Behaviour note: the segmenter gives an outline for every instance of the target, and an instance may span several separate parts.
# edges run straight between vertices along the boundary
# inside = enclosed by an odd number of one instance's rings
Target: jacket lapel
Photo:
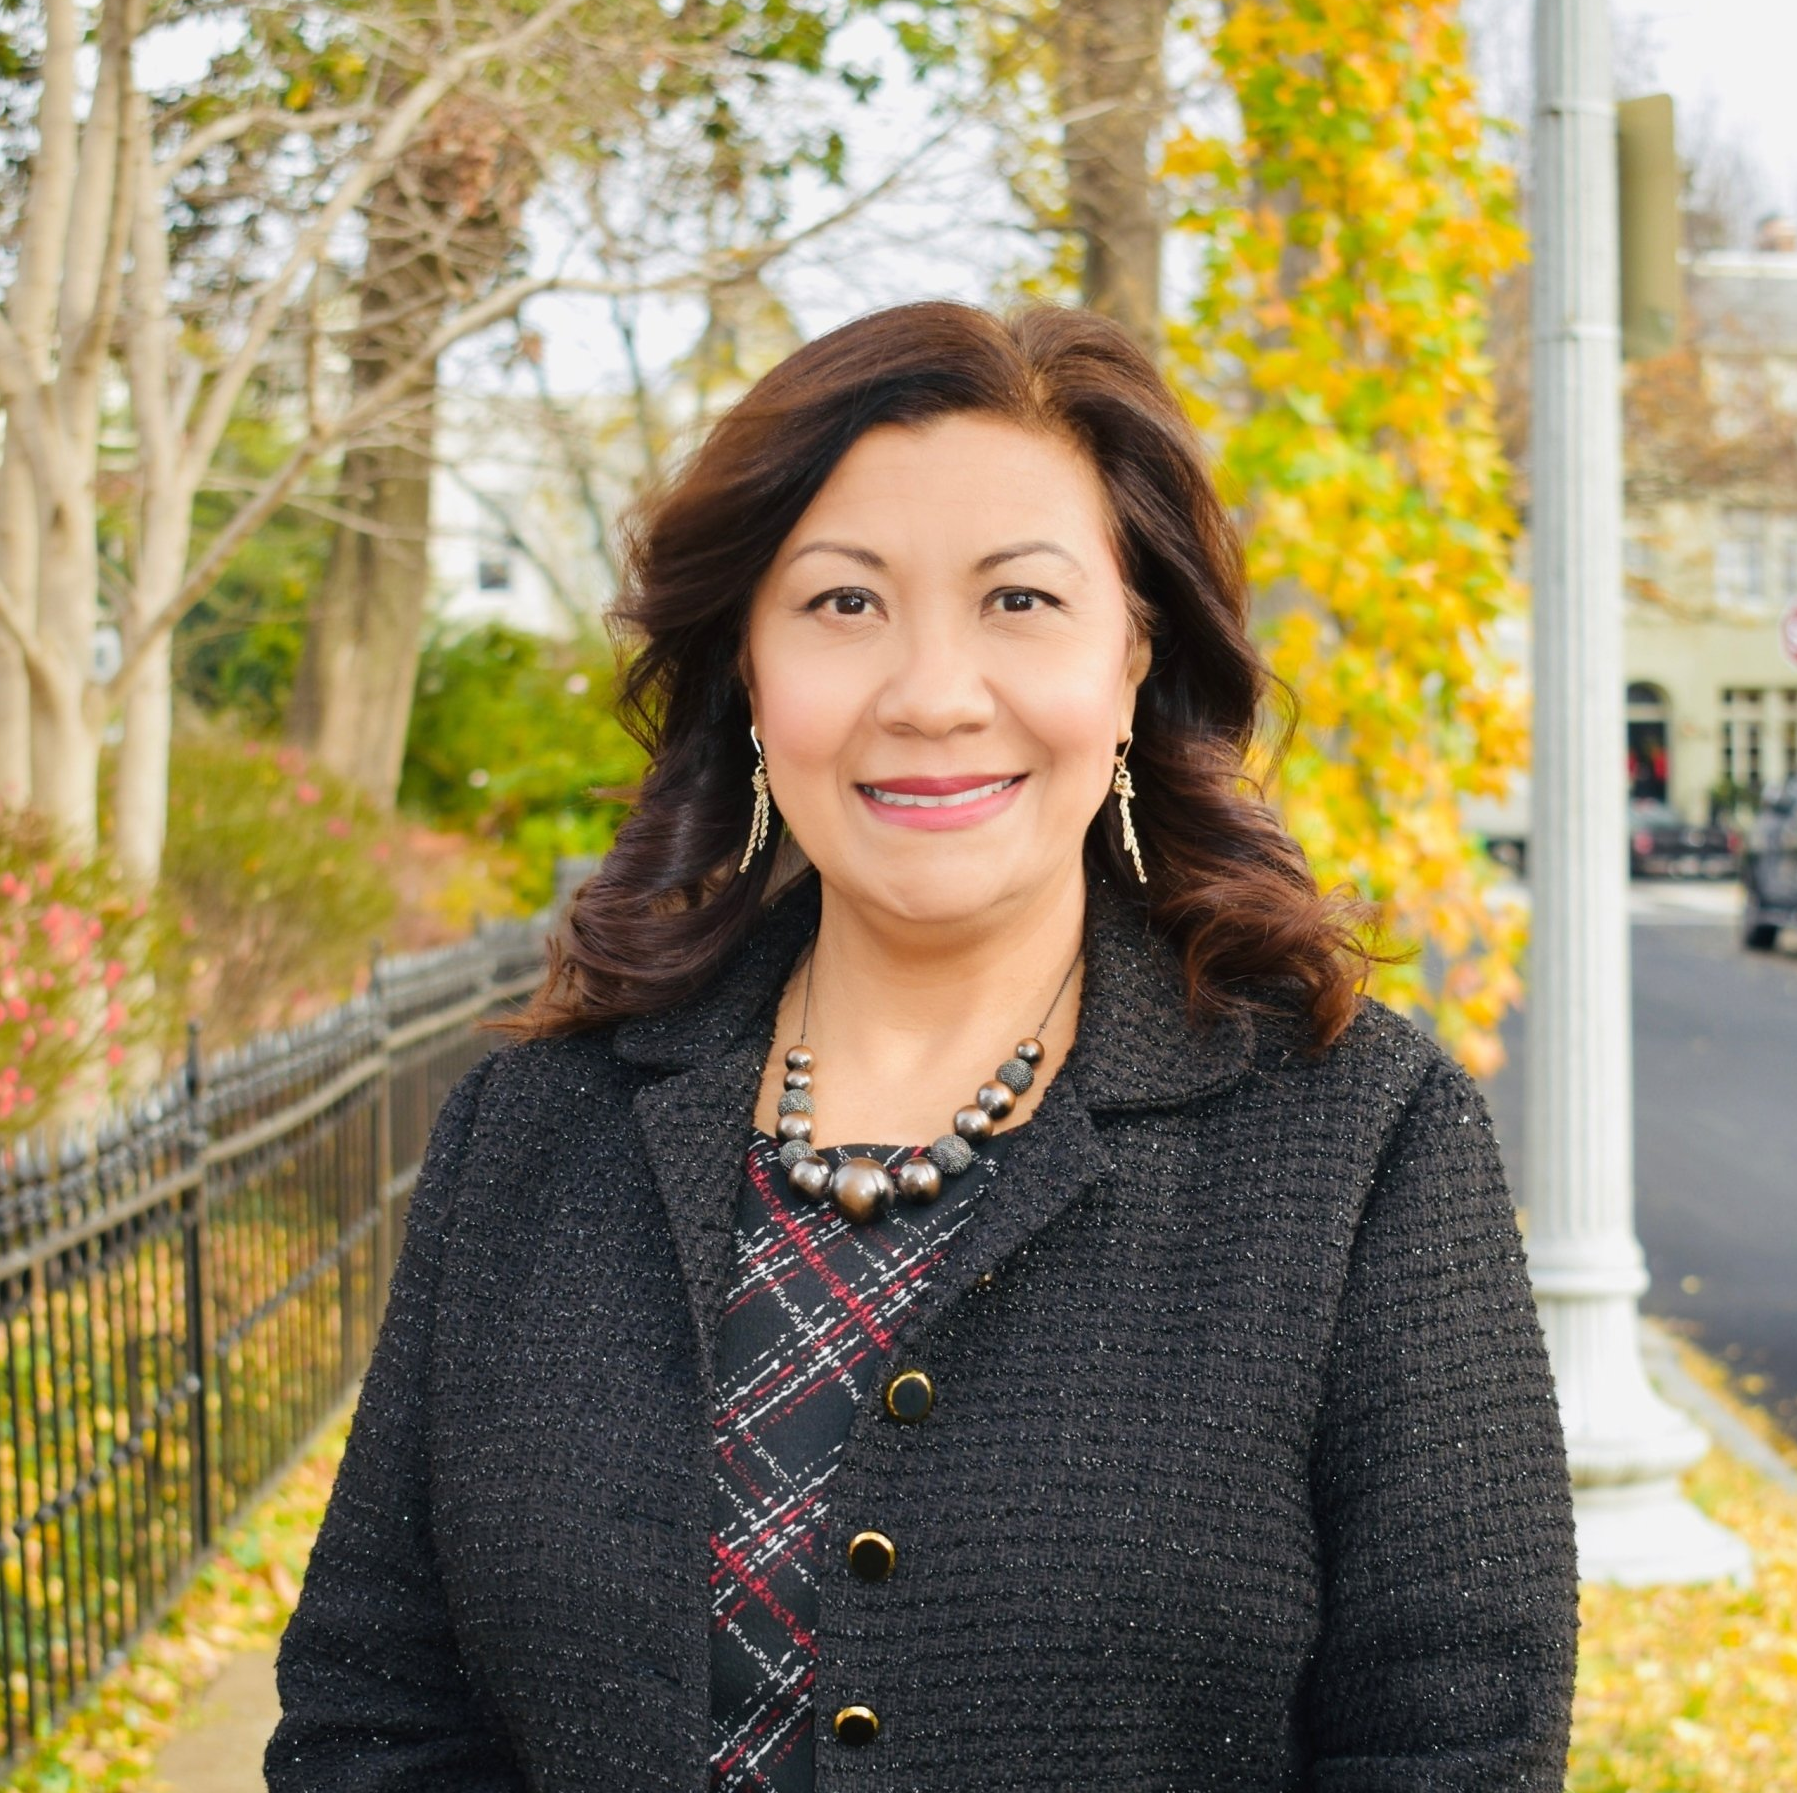
[[[1244,1075],[1253,1060],[1254,1029],[1246,1014],[1228,1014],[1193,1027],[1185,1019],[1183,978],[1176,954],[1150,927],[1142,905],[1102,879],[1088,879],[1082,994],[1074,1045],[1006,1157],[989,1205],[911,1312],[906,1329],[925,1326],[983,1271],[998,1265],[1114,1167],[1094,1115],[1177,1106]],[[613,1040],[619,1058],[671,1072],[648,1083],[632,1099],[646,1157],[672,1232],[694,1321],[705,1393],[713,1396],[716,1344],[731,1273],[734,1217],[741,1167],[781,993],[801,950],[815,931],[821,902],[816,874],[808,871],[775,900],[711,982],[683,1003],[620,1023]]]

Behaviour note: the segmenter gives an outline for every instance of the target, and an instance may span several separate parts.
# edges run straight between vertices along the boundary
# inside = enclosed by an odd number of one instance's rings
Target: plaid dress
[[[1008,1132],[995,1135],[933,1205],[897,1204],[878,1221],[857,1225],[789,1190],[775,1140],[757,1128],[751,1136],[736,1217],[735,1267],[719,1340],[711,1550],[712,1786],[714,1793],[813,1793],[813,1705],[818,1574],[827,1531],[826,1483],[837,1463],[857,1404],[873,1385],[902,1316],[975,1211],[999,1168]],[[894,1168],[923,1148],[861,1145],[821,1148],[832,1166],[859,1152]]]

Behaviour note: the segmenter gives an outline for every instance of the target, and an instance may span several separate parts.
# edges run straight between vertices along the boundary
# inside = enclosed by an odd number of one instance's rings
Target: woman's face
[[[1130,731],[1135,691],[1148,667],[1150,644],[1131,641],[1123,577],[1108,540],[1099,475],[1076,446],[984,416],[956,415],[919,427],[880,424],[857,438],[791,531],[755,591],[748,620],[746,680],[775,803],[824,883],[856,903],[911,920],[944,922],[1017,912],[1078,871],[1085,831],[1109,791],[1116,749]]]

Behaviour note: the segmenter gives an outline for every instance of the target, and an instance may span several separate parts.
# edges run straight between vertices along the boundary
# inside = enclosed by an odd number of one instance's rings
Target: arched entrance
[[[1664,689],[1648,682],[1629,683],[1626,698],[1627,758],[1630,797],[1666,801],[1669,787],[1670,704]]]

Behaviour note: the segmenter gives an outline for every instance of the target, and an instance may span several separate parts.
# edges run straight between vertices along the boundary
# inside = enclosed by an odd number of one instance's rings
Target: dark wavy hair
[[[1107,495],[1111,533],[1136,620],[1151,629],[1152,663],[1137,696],[1129,761],[1137,795],[1132,811],[1150,881],[1141,886],[1124,849],[1116,804],[1101,805],[1085,840],[1086,868],[1143,897],[1151,921],[1179,950],[1191,1020],[1234,1006],[1268,1008],[1242,986],[1263,978],[1298,987],[1319,1055],[1354,1018],[1370,965],[1396,958],[1363,942],[1379,912],[1346,885],[1323,895],[1304,854],[1245,767],[1264,699],[1275,697],[1284,713],[1269,758],[1274,771],[1289,750],[1298,719],[1295,695],[1266,665],[1250,637],[1242,542],[1205,469],[1205,452],[1178,399],[1121,326],[1087,311],[1032,301],[1001,316],[972,305],[935,299],[882,309],[836,328],[789,355],[723,414],[685,463],[640,497],[621,522],[624,578],[608,623],[620,649],[619,717],[649,757],[646,773],[635,799],[610,851],[578,890],[549,945],[546,976],[524,1009],[483,1024],[519,1039],[574,1033],[671,1004],[708,982],[778,891],[811,870],[794,851],[758,853],[746,875],[735,871],[749,831],[753,756],[741,656],[752,593],[790,531],[853,441],[876,424],[921,426],[958,413],[994,418],[1071,442],[1092,460]]]

